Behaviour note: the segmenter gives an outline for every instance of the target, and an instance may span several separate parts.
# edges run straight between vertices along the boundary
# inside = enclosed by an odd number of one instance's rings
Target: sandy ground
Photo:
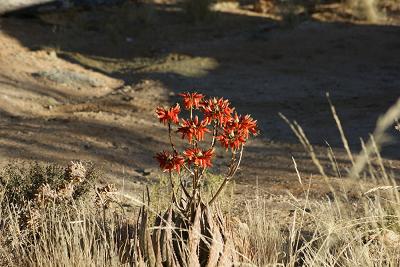
[[[286,26],[261,14],[235,9],[225,10],[206,23],[190,25],[174,5],[165,5],[151,8],[140,7],[140,11],[113,9],[44,15],[39,18],[0,18],[0,156],[2,164],[17,160],[34,160],[63,163],[76,159],[95,161],[106,172],[101,182],[113,182],[124,185],[127,190],[140,190],[143,185],[156,180],[159,173],[153,157],[156,152],[167,147],[164,128],[157,121],[153,112],[157,105],[174,102],[179,91],[194,90],[231,99],[239,112],[252,114],[259,122],[263,134],[248,145],[242,166],[237,178],[237,191],[239,195],[252,192],[256,187],[265,194],[280,194],[290,190],[295,196],[302,193],[291,157],[296,158],[300,173],[306,179],[312,177],[311,186],[314,195],[324,197],[329,190],[288,126],[278,116],[279,112],[300,123],[313,144],[317,145],[317,152],[335,184],[347,183],[345,178],[334,177],[327,155],[326,142],[333,148],[342,167],[349,166],[325,95],[329,91],[355,154],[359,149],[359,137],[366,138],[373,129],[376,119],[400,97],[400,26],[387,25],[311,19]],[[391,129],[395,142],[384,150],[387,166],[396,173],[400,166],[399,139]],[[223,160],[218,160],[217,169],[223,168]]]

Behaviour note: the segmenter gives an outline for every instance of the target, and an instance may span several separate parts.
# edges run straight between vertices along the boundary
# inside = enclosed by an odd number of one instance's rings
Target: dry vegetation
[[[297,137],[319,172],[318,177],[330,193],[312,196],[315,176],[303,173],[300,159],[293,157],[294,172],[297,176],[295,184],[291,185],[286,195],[265,195],[262,188],[254,192],[247,189],[244,199],[233,196],[234,184],[230,184],[212,206],[193,206],[189,217],[178,213],[172,201],[169,177],[163,176],[145,181],[149,186],[141,196],[111,184],[99,186],[99,182],[110,181],[109,177],[90,163],[71,162],[68,166],[16,163],[3,168],[0,174],[0,266],[333,266],[400,266],[400,196],[398,182],[398,170],[380,156],[381,147],[390,140],[385,132],[394,127],[400,132],[400,99],[377,123],[376,129],[369,140],[361,142],[362,151],[356,156],[351,150],[335,108],[331,105],[332,113],[340,132],[346,159],[336,157],[332,148],[327,148],[330,165],[323,162],[298,123],[282,116]],[[256,11],[280,16],[285,24],[293,25],[305,17],[312,17],[316,9],[330,8],[315,0],[295,2],[258,0],[252,7]],[[151,5],[127,6],[107,16],[105,34],[119,40],[127,25],[139,23],[145,27],[158,20]],[[136,91],[135,108],[141,111],[140,120],[145,121],[147,127],[155,129],[145,108],[167,98],[159,96],[167,93],[146,80],[142,85],[122,87],[115,92],[123,94],[122,101],[130,103],[129,90]],[[390,1],[359,0],[343,6],[342,16],[351,14],[351,18],[375,21],[385,15],[384,8],[396,6]],[[66,102],[66,106],[48,103],[43,113],[47,115],[72,106],[73,114],[89,112],[109,114],[103,108],[109,108],[114,121],[119,111],[122,115],[133,106],[123,105],[120,110],[99,96],[99,102],[94,104],[95,112],[85,103],[80,106]],[[182,7],[190,21],[197,23],[211,18],[211,0],[189,0]],[[114,71],[106,68],[137,69],[144,72],[153,70],[163,72],[169,57],[146,67],[147,62],[132,62],[121,67],[109,62],[97,65],[83,64],[108,74]],[[195,69],[194,65],[216,67],[218,61],[171,54],[171,61],[188,61],[191,65],[171,65],[189,77]],[[214,195],[225,177],[209,173],[202,184],[203,196],[208,199]],[[145,145],[159,148],[162,136],[140,140],[136,143],[127,143],[121,153],[129,159],[132,155],[126,152],[133,146]],[[287,214],[277,208],[271,209],[279,200],[292,208]],[[91,133],[95,127],[84,121],[70,128],[88,128]],[[52,58],[60,64],[58,56],[64,53],[60,50],[54,55],[45,55],[42,63]],[[92,29],[96,23],[83,19],[77,25]],[[111,147],[119,144],[111,144],[103,150],[108,154],[115,154]],[[218,3],[212,7],[216,10],[232,4]],[[150,94],[158,97],[146,99],[143,92],[150,89]],[[75,139],[56,136],[51,132],[57,141]],[[150,152],[146,150],[146,157],[142,161],[150,161]],[[258,154],[252,160],[267,160]],[[126,140],[136,139],[127,131]],[[42,15],[49,21],[57,20],[48,15]],[[14,124],[16,116],[11,118],[10,126]],[[262,164],[259,173],[267,171]],[[103,127],[92,135],[104,132]],[[11,103],[9,110],[16,111]],[[109,135],[115,136],[115,128]],[[115,162],[123,161],[116,156]],[[133,120],[127,116],[126,123]],[[135,42],[127,38],[126,43]],[[140,131],[146,126],[139,125]],[[121,96],[110,94],[114,98]],[[91,147],[85,144],[85,150]]]
[[[313,0],[295,0],[291,1],[277,0],[256,0],[253,6],[254,11],[280,17],[282,21],[290,25],[296,24],[308,18],[314,18],[318,19],[323,18],[323,16],[334,18],[337,20],[351,20],[356,22],[379,23],[390,23],[392,15],[397,14],[399,10],[395,7],[394,1],[390,0],[353,0],[335,1]]]
[[[181,228],[173,218],[173,210],[161,207],[137,197],[115,190],[110,185],[95,189],[92,182],[99,174],[94,172],[93,166],[76,162],[66,168],[35,165],[29,167],[11,166],[4,170],[1,177],[2,184],[0,234],[1,266],[162,266],[206,266],[205,261],[214,266],[231,266],[232,262],[223,260],[225,254],[235,261],[234,266],[398,266],[400,262],[400,196],[395,175],[386,170],[379,152],[381,145],[387,140],[385,132],[400,115],[400,100],[378,121],[376,130],[369,141],[363,145],[363,151],[356,157],[348,150],[352,168],[343,174],[343,179],[354,180],[352,191],[357,194],[349,194],[349,188],[335,189],[330,185],[330,181],[298,123],[288,122],[307,150],[331,189],[332,197],[327,200],[316,201],[309,198],[309,188],[312,178],[298,176],[300,186],[304,192],[304,198],[291,197],[288,203],[293,206],[293,211],[284,222],[271,215],[267,203],[272,200],[260,196],[245,202],[240,212],[229,212],[240,202],[231,202],[228,194],[221,197],[218,204],[206,209],[209,215],[214,218],[207,222],[199,220],[199,215],[193,217],[189,228]],[[154,185],[148,200],[158,198],[157,202],[169,203],[170,197],[159,193],[167,189],[161,182],[160,186]],[[201,229],[214,229],[215,227],[226,232],[222,237],[210,239]],[[180,258],[173,258],[178,243],[180,248]],[[341,125],[333,106],[333,114],[340,130]],[[334,163],[337,170],[343,169],[338,164]],[[206,250],[208,256],[198,256]],[[66,188],[70,188],[70,193],[64,194]],[[342,136],[346,148],[346,138]]]

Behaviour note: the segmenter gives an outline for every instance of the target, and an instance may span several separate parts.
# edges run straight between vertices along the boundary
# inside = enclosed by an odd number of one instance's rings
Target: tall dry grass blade
[[[331,163],[332,167],[336,172],[338,177],[341,178],[342,178],[342,175],[340,170],[339,165],[333,150],[329,143],[326,140],[325,142],[328,147],[328,157]]]
[[[378,186],[380,187],[376,187],[369,190],[363,193],[363,195],[367,195],[371,193],[375,192],[379,190],[385,190],[383,191],[390,190],[395,190],[400,188],[400,186]]]
[[[380,168],[381,169],[381,173],[383,177],[385,182],[388,183],[390,182],[390,180],[385,168],[382,157],[381,156],[380,151],[377,144],[376,144],[375,140],[373,136],[370,136],[371,143],[376,156],[377,156],[377,160]]]
[[[292,124],[282,113],[279,113],[279,115],[289,126],[298,138],[301,143],[306,151],[307,151],[312,160],[314,164],[318,169],[319,173],[321,174],[324,179],[325,182],[329,188],[331,192],[335,195],[335,191],[324,169],[317,156],[313,147],[306,136],[301,126],[295,121],[294,120]]]
[[[391,107],[388,110],[385,114],[378,119],[376,127],[372,135],[375,143],[379,152],[384,143],[388,142],[390,139],[386,133],[385,133],[388,128],[392,127],[393,123],[400,117],[400,97],[395,104]],[[371,138],[365,146],[365,150],[364,153],[360,153],[356,158],[355,163],[352,168],[350,172],[350,177],[355,178],[359,178],[360,173],[362,172],[365,166],[368,162],[368,158],[373,154],[375,150],[374,145]]]
[[[301,176],[298,170],[297,164],[293,156],[292,157],[292,162],[293,160],[295,170],[300,184],[303,185],[302,181]]]
[[[364,141],[361,138],[360,144],[361,142],[362,152],[366,158],[366,163],[368,167],[368,173],[372,180],[376,182],[377,182],[377,175],[375,169],[373,165],[366,149],[366,145]]]
[[[279,113],[280,117],[286,122],[298,138],[301,143],[305,149],[309,154],[313,162],[318,169],[321,175],[325,177],[327,177],[327,176],[315,152],[313,147],[310,143],[303,130],[299,124],[295,121],[291,122],[281,113]]]
[[[331,110],[333,116],[340,134],[341,139],[344,147],[349,158],[352,164],[353,166],[354,164],[354,159],[349,146],[348,141],[345,134],[340,120],[337,114],[335,107],[332,103],[330,99],[329,93],[326,93],[326,96],[328,100]]]

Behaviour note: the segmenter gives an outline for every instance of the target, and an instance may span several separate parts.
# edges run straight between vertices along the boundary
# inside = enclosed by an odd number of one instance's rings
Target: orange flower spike
[[[229,101],[222,98],[218,99],[214,97],[214,98],[208,100],[203,103],[203,111],[205,119],[210,124],[213,120],[217,120],[219,125],[223,125],[225,124],[230,120],[232,112],[233,112],[234,108],[231,108],[230,105]]]
[[[244,116],[238,116],[236,112],[233,117],[227,122],[223,128],[223,133],[217,136],[217,140],[219,140],[222,146],[226,148],[226,149],[230,148],[234,150],[239,149],[241,145],[247,141],[250,131],[254,136],[257,132],[257,128],[256,122],[251,117],[247,115],[243,117]]]
[[[180,93],[179,96],[181,96],[183,99],[184,108],[188,110],[192,108],[197,109],[201,106],[201,103],[204,97],[204,95],[196,92],[192,93],[187,92],[185,93]]]
[[[238,129],[239,127],[240,118],[239,117],[237,113],[235,112],[234,116],[232,118],[228,123],[230,128],[233,128]]]
[[[190,144],[195,136],[196,140],[200,141],[204,140],[205,133],[211,132],[210,131],[207,127],[207,122],[203,120],[204,121],[199,121],[199,119],[197,115],[193,120],[187,120],[183,119],[181,125],[176,132],[180,132],[182,135],[182,139],[187,138]]]
[[[191,127],[191,121],[189,120],[182,119],[180,126],[177,131],[178,132],[182,134],[182,139],[187,138],[190,144],[192,142],[193,134],[194,136],[193,130]]]
[[[179,119],[178,116],[181,110],[179,104],[176,104],[176,105],[168,109],[166,109],[162,107],[158,107],[156,108],[156,112],[157,116],[160,121],[160,122],[165,124],[167,123],[171,123],[171,122],[176,124],[179,123]]]
[[[180,173],[180,170],[185,161],[183,157],[179,155],[175,154],[171,154],[171,153],[166,151],[162,151],[162,152],[156,154],[155,158],[156,158],[160,165],[160,167],[164,172],[167,171],[172,171],[174,170]]]
[[[201,141],[204,140],[205,134],[211,132],[207,127],[208,124],[206,120],[201,120],[203,121],[199,122],[198,116],[195,116],[194,120],[195,130],[195,135],[197,139],[197,140]]]
[[[211,160],[214,153],[213,149],[206,150],[202,150],[198,148],[190,148],[185,150],[183,154],[187,157],[189,163],[193,163],[194,165],[199,166],[203,168],[211,167],[212,165]]]
[[[221,145],[227,149],[227,151],[230,147],[232,150],[236,150],[240,148],[240,146],[246,142],[247,140],[246,136],[241,132],[239,132],[234,130],[230,130],[228,131],[224,131],[221,135],[217,136],[217,140],[220,141]]]
[[[250,132],[254,136],[258,134],[257,124],[257,120],[255,120],[249,115],[244,115],[246,116],[241,116],[240,119],[239,123],[240,125],[239,127],[241,131],[243,131],[246,137],[247,139],[248,137]]]

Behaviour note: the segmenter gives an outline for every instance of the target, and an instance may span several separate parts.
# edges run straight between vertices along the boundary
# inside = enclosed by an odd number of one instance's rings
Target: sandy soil
[[[301,192],[291,156],[296,158],[299,170],[305,179],[312,177],[311,186],[314,195],[324,197],[328,189],[287,125],[278,116],[279,111],[302,125],[330,174],[334,175],[327,156],[326,142],[332,146],[342,166],[349,166],[325,96],[329,92],[341,118],[354,153],[359,150],[359,137],[365,138],[373,130],[376,118],[400,97],[400,27],[395,25],[356,23],[349,21],[332,21],[321,15],[325,20],[309,19],[287,26],[260,14],[232,7],[223,9],[210,21],[198,24],[189,24],[175,5],[161,5],[154,7],[140,7],[136,9],[99,9],[91,13],[84,11],[44,15],[32,18],[2,17],[0,25],[0,156],[2,164],[17,160],[34,160],[63,163],[75,159],[96,161],[106,172],[102,182],[123,183],[126,190],[135,190],[156,179],[158,174],[153,155],[166,146],[165,128],[158,124],[153,112],[155,106],[174,102],[178,92],[194,89],[205,93],[229,98],[241,113],[251,113],[259,122],[263,134],[248,145],[237,181],[238,195],[250,192],[257,187],[265,194],[280,194],[288,190],[298,196]],[[385,148],[384,154],[391,169],[396,172],[400,168],[399,137],[394,137],[395,143]],[[348,183],[345,178],[331,177],[334,183]],[[223,168],[222,160],[216,167]]]

